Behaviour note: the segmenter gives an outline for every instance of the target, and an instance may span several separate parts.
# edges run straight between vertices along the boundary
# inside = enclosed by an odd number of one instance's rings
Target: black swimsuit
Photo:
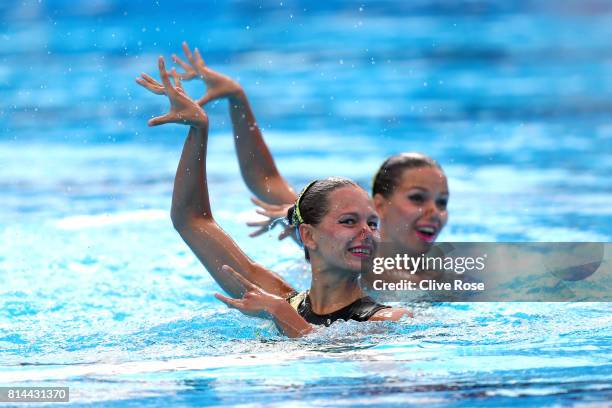
[[[377,303],[371,298],[367,296],[363,297],[348,305],[334,312],[328,314],[322,315],[315,314],[312,310],[307,290],[306,292],[298,293],[291,295],[287,300],[296,311],[308,322],[312,324],[329,326],[335,321],[341,319],[346,321],[350,320],[354,320],[362,322],[370,319],[377,311],[391,307]]]

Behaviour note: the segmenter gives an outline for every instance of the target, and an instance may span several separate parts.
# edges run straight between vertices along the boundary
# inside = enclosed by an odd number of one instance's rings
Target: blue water
[[[336,175],[354,178],[365,186],[384,157],[402,151],[421,151],[434,157],[445,167],[451,189],[450,219],[440,241],[610,241],[612,237],[612,45],[612,7],[605,1],[479,2],[281,2],[111,1],[28,1],[0,4],[0,237],[0,385],[70,385],[72,404],[110,406],[227,405],[250,406],[483,406],[606,405],[612,397],[612,309],[608,303],[513,303],[413,305],[415,319],[400,323],[340,323],[305,339],[291,340],[279,336],[269,324],[229,311],[211,296],[218,288],[172,228],[169,217],[172,182],[186,128],[175,126],[147,129],[145,120],[166,110],[167,102],[133,83],[141,71],[155,74],[156,56],[179,52],[182,39],[200,48],[210,66],[238,78],[246,89],[282,174],[297,188],[314,177]],[[209,168],[213,210],[219,222],[255,260],[279,272],[299,289],[307,287],[310,275],[298,249],[289,242],[277,243],[274,233],[253,241],[244,222],[254,215],[235,160],[226,106],[224,102],[208,108],[211,124]],[[189,82],[187,90],[198,97],[203,86]]]

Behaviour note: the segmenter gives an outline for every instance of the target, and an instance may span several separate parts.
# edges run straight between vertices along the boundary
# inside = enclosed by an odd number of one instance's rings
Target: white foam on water
[[[308,355],[317,353],[309,352],[299,352],[295,351],[290,354],[282,355],[275,353],[234,355],[230,356],[208,356],[192,358],[175,359],[166,361],[144,361],[121,363],[99,363],[53,367],[45,369],[39,366],[8,371],[0,372],[0,383],[12,383],[38,381],[61,380],[84,376],[105,376],[128,375],[162,372],[196,370],[200,372],[204,370],[212,370],[233,367],[270,366],[294,360],[303,359]],[[210,376],[218,376],[213,371]]]

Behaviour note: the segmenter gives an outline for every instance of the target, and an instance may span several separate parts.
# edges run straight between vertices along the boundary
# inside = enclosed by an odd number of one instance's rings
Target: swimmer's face
[[[345,186],[332,191],[327,198],[329,210],[317,226],[310,226],[308,237],[303,243],[308,247],[312,262],[316,256],[325,266],[359,272],[363,260],[371,257],[375,252],[377,244],[380,239],[378,228],[379,219],[371,199],[363,189],[355,186]]]
[[[401,174],[401,179],[390,197],[386,198],[379,194],[374,197],[376,208],[381,218],[381,227],[384,242],[392,242],[395,248],[410,254],[421,254],[427,252],[448,220],[447,205],[449,194],[446,176],[441,170],[436,167],[425,166],[406,170]]]

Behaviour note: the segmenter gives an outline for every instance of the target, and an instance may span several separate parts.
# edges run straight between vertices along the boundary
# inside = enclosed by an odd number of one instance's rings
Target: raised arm
[[[178,123],[190,125],[189,133],[185,142],[176,174],[172,202],[171,218],[176,229],[198,258],[221,287],[233,297],[240,297],[245,293],[243,285],[221,268],[227,264],[241,273],[246,279],[272,294],[284,298],[293,292],[293,288],[277,275],[250,260],[235,243],[216,223],[211,212],[206,173],[206,156],[208,133],[208,118],[202,109],[186,95],[182,88],[177,73],[173,71],[175,86],[171,85],[169,76],[165,69],[163,58],[159,58],[160,73],[165,91],[171,103],[170,113],[149,120],[149,125],[153,126],[169,123]]]
[[[296,194],[279,172],[272,156],[264,140],[249,103],[245,91],[241,92],[228,98],[230,113],[233,129],[235,146],[243,179],[250,190],[256,197],[270,204],[292,204],[296,198]]]
[[[183,62],[177,55],[173,56],[174,61],[185,69],[184,77],[191,78],[198,74],[204,81],[207,88],[205,95],[197,101],[201,106],[213,100],[224,98],[228,99],[236,149],[242,176],[246,184],[253,194],[263,201],[269,204],[292,204],[296,198],[296,194],[279,172],[272,156],[264,140],[245,92],[239,84],[230,78],[212,70],[204,62],[197,48],[192,54],[187,44],[183,42],[183,50],[190,63]]]
[[[263,138],[247,99],[245,92],[239,84],[228,77],[212,70],[206,66],[197,48],[193,56],[186,43],[183,43],[183,49],[190,63],[186,63],[174,54],[172,59],[185,70],[179,76],[187,80],[199,77],[203,79],[207,88],[203,97],[198,100],[198,105],[203,105],[211,101],[223,98],[228,98],[229,102],[236,149],[242,176],[249,189],[257,196],[254,203],[260,207],[257,212],[267,218],[261,220],[249,222],[246,224],[257,229],[249,235],[253,237],[263,234],[276,225],[275,220],[286,215],[287,210],[295,201],[296,195],[278,171],[271,154]],[[148,75],[143,73],[136,81],[142,86],[156,94],[166,94],[164,86]],[[289,236],[296,240],[294,228],[285,226],[279,236],[279,241]]]

